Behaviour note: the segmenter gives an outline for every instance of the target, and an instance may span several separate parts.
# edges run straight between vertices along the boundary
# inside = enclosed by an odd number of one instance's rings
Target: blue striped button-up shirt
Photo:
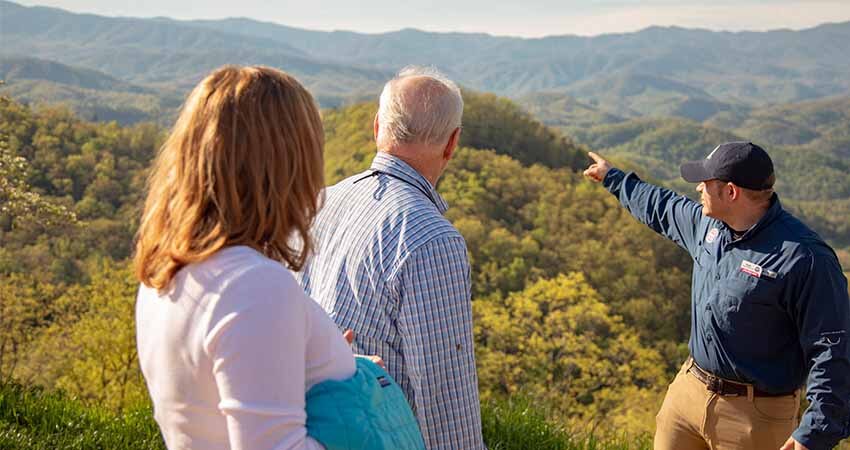
[[[469,261],[464,239],[443,215],[448,205],[423,176],[400,159],[380,151],[374,159],[370,170],[349,178],[327,189],[325,202],[313,226],[315,250],[298,276],[306,292],[320,303],[341,329],[352,329],[355,333],[354,351],[363,354],[375,354],[382,357],[390,374],[402,387],[415,414],[429,449],[484,449],[481,431],[480,409],[473,346]]]

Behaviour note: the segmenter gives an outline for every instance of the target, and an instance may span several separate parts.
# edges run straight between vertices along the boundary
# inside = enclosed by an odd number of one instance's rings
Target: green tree
[[[55,302],[53,312],[55,319],[32,346],[27,364],[30,378],[37,384],[56,387],[83,399],[116,410],[139,403],[147,398],[147,392],[140,372],[135,340],[134,311],[134,300],[137,284],[129,268],[101,259],[92,265],[90,284],[73,286]]]
[[[629,414],[634,402],[627,402],[631,398],[655,400],[665,379],[664,363],[659,353],[641,345],[636,334],[625,325],[620,317],[613,314],[600,296],[578,272],[541,280],[503,300],[479,301],[474,303],[475,330],[480,381],[483,399],[522,394],[554,406],[555,410],[573,423],[609,427],[609,432],[627,424],[634,431],[646,431],[647,417],[634,420]],[[656,404],[650,402],[640,409],[649,415]]]
[[[49,310],[51,302],[56,298],[58,289],[54,286],[40,282],[32,277],[24,274],[12,274],[5,276],[0,276],[0,381],[11,379],[16,376],[19,365],[25,358],[27,353],[27,348],[33,341],[41,330],[49,324],[50,316]]]
[[[35,192],[26,180],[30,167],[26,159],[13,153],[9,148],[9,136],[0,129],[0,216],[6,216],[7,227],[18,225],[24,222],[32,222],[39,225],[49,227],[57,224],[75,220],[74,214],[64,207],[56,204]],[[0,97],[0,107],[9,102],[6,98]]]

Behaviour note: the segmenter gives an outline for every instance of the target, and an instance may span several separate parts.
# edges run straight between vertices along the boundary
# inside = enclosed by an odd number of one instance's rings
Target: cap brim
[[[687,162],[682,164],[680,168],[682,179],[691,183],[697,183],[709,180],[713,178],[705,167],[703,161],[696,161],[694,162]]]

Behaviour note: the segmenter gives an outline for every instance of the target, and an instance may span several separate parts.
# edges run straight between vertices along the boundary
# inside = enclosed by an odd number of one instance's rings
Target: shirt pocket
[[[749,304],[776,306],[778,307],[781,293],[781,287],[779,281],[763,278],[759,278],[736,272],[731,276],[724,280],[724,285],[722,291],[725,297],[732,299],[736,299],[740,310],[740,305]]]
[[[791,324],[779,301],[780,285],[774,281],[736,274],[725,280],[719,301],[719,307],[716,316],[718,325],[734,346],[736,353],[756,357],[768,357],[784,345],[786,340],[791,338],[790,328]]]

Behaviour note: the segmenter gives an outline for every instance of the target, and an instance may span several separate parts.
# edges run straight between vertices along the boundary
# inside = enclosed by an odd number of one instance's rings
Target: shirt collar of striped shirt
[[[429,199],[435,204],[441,214],[444,214],[448,208],[448,204],[425,177],[401,159],[382,151],[378,151],[372,162],[370,169],[374,171],[378,171],[386,173],[404,180],[428,195]]]

